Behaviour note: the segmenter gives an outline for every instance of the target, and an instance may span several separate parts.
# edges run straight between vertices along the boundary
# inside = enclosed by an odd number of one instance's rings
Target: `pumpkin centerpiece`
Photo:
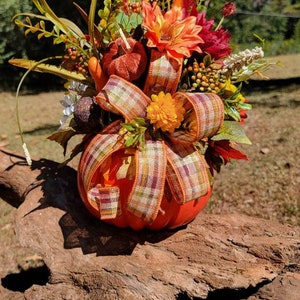
[[[42,15],[28,15],[23,22],[21,13],[13,18],[18,26],[26,28],[25,33],[39,33],[38,37],[53,37],[54,44],[63,43],[67,46],[60,66],[46,64],[47,59],[37,62],[21,59],[11,59],[10,63],[36,71],[49,72],[67,79],[67,93],[61,102],[64,106],[64,116],[59,129],[48,138],[58,142],[66,149],[68,142],[74,135],[83,134],[82,142],[73,149],[71,158],[83,151],[78,168],[78,187],[83,203],[94,216],[110,224],[120,227],[130,227],[136,230],[147,228],[158,230],[164,228],[175,228],[191,222],[206,205],[212,193],[214,170],[220,171],[220,167],[231,159],[248,159],[245,155],[235,148],[236,143],[251,143],[243,131],[242,124],[247,115],[246,111],[251,108],[241,93],[240,83],[269,65],[263,60],[263,50],[258,47],[232,55],[229,45],[230,34],[222,28],[223,17],[229,17],[235,10],[233,3],[226,4],[222,9],[223,15],[218,25],[214,26],[214,20],[206,20],[206,6],[197,5],[197,1],[168,0],[159,2],[110,0],[104,1],[104,7],[98,11],[99,21],[95,22],[97,1],[92,0],[89,16],[75,3],[76,8],[87,22],[89,34],[85,34],[71,21],[56,16],[45,0],[36,0],[35,4]],[[45,31],[45,19],[53,23],[53,31]],[[26,145],[23,145],[30,164],[30,159]],[[41,19],[33,25],[32,17]]]
[[[118,226],[129,226],[135,229],[140,229],[146,226],[152,229],[181,226],[191,221],[208,201],[211,190],[208,167],[203,154],[195,147],[194,143],[214,135],[221,127],[224,117],[224,106],[220,97],[212,93],[187,93],[177,92],[173,94],[161,92],[157,95],[152,95],[152,100],[138,88],[120,77],[112,75],[103,89],[96,97],[97,102],[107,108],[111,106],[116,113],[122,114],[126,122],[117,120],[105,128],[90,141],[82,156],[78,170],[78,183],[81,196],[89,210],[100,218]],[[152,77],[153,82],[160,79]],[[178,72],[171,67],[170,71]],[[165,62],[170,63],[163,57]]]

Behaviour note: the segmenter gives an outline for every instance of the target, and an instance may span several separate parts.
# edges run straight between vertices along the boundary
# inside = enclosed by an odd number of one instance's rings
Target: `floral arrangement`
[[[229,43],[231,36],[222,26],[223,20],[235,13],[236,7],[233,2],[224,3],[222,17],[218,24],[206,18],[207,5],[211,1],[193,0],[163,0],[159,1],[135,0],[104,0],[101,9],[96,9],[97,1],[92,0],[88,14],[75,3],[75,7],[87,24],[88,32],[84,32],[69,20],[56,16],[45,0],[32,0],[41,14],[21,13],[14,16],[14,22],[25,30],[25,34],[34,33],[39,38],[52,38],[54,44],[65,44],[65,52],[59,57],[46,58],[39,62],[23,59],[11,59],[10,63],[32,71],[53,73],[66,79],[66,93],[62,101],[64,114],[59,129],[48,138],[61,144],[66,152],[68,142],[74,135],[83,134],[82,142],[73,149],[70,159],[84,150],[79,167],[79,189],[84,202],[93,213],[103,220],[117,219],[124,209],[147,224],[153,224],[159,215],[166,215],[161,201],[173,199],[181,206],[210,194],[214,172],[219,172],[222,165],[233,159],[248,159],[236,146],[240,143],[251,144],[244,131],[243,124],[251,107],[241,92],[243,83],[255,74],[261,74],[269,65],[263,58],[264,54],[261,46],[232,55]],[[125,193],[119,182],[126,179],[129,191]],[[124,197],[129,199],[124,206],[119,203]],[[30,158],[25,143],[23,143],[29,162]],[[59,64],[48,64],[55,59]]]

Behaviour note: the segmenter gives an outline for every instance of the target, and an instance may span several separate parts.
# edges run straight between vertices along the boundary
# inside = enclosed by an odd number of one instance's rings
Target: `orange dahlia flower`
[[[151,124],[154,124],[155,129],[160,129],[163,131],[167,131],[172,134],[175,130],[175,129],[179,127],[184,118],[185,109],[183,107],[183,103],[173,98],[170,93],[165,94],[162,90],[158,95],[152,95],[151,97],[153,102],[146,108],[147,114],[147,119],[149,119]]]
[[[202,38],[198,35],[202,28],[200,25],[196,25],[196,17],[192,16],[183,19],[182,12],[177,6],[173,6],[170,10],[163,14],[159,6],[155,5],[153,8],[149,3],[143,2],[142,10],[143,18],[142,26],[146,29],[145,35],[148,40],[147,47],[156,47],[160,52],[166,51],[168,56],[179,60],[184,57],[190,57],[193,51],[202,52],[199,46],[203,42]]]

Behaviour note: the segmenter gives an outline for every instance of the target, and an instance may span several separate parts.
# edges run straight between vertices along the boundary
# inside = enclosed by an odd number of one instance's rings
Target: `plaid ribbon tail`
[[[170,146],[166,145],[166,149],[168,162],[167,167],[166,178],[174,198],[178,203],[183,204],[192,200],[198,199],[202,196],[206,195],[210,188],[209,178],[207,172],[207,165],[204,158],[192,145],[180,144]]]
[[[119,114],[123,115],[126,120],[131,120],[136,117],[145,117],[146,113],[146,107],[151,103],[151,99],[144,94],[138,87],[120,77],[115,75],[111,75],[107,83],[104,87],[102,91],[96,96],[96,100],[99,105],[103,108]]]
[[[121,143],[120,138],[118,132],[120,128],[120,121],[115,121],[94,137],[85,150],[82,156],[80,164],[82,181],[84,186],[85,190],[89,190],[93,176],[97,170],[110,155],[123,147],[123,143]]]
[[[167,160],[164,142],[162,141],[155,141],[147,140],[142,150],[136,150],[136,175],[132,190],[128,200],[127,207],[128,210],[138,217],[151,224],[157,216],[164,192],[166,170]]]
[[[115,186],[107,187],[103,187],[99,184],[97,184],[97,185],[89,190],[87,194],[89,202],[90,201],[95,202],[98,207],[100,214],[100,219],[102,220],[113,219],[117,217],[117,216],[121,214],[121,205],[119,200],[120,192],[119,188]]]
[[[172,94],[176,91],[179,80],[181,75],[182,67],[182,60],[179,64],[177,60],[172,58],[168,58],[166,54],[155,50],[151,50],[151,54],[149,70],[147,76],[144,87],[144,93],[149,96],[153,94],[157,94],[161,91]]]

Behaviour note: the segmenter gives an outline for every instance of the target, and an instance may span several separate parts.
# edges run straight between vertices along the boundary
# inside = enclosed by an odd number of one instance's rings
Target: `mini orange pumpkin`
[[[110,43],[108,51],[104,53],[102,61],[104,70],[108,76],[112,75],[116,75],[121,77],[130,82],[138,80],[145,70],[147,62],[147,57],[146,52],[142,43],[133,39],[134,38],[127,38],[125,42],[122,38],[119,38],[114,41]]]

